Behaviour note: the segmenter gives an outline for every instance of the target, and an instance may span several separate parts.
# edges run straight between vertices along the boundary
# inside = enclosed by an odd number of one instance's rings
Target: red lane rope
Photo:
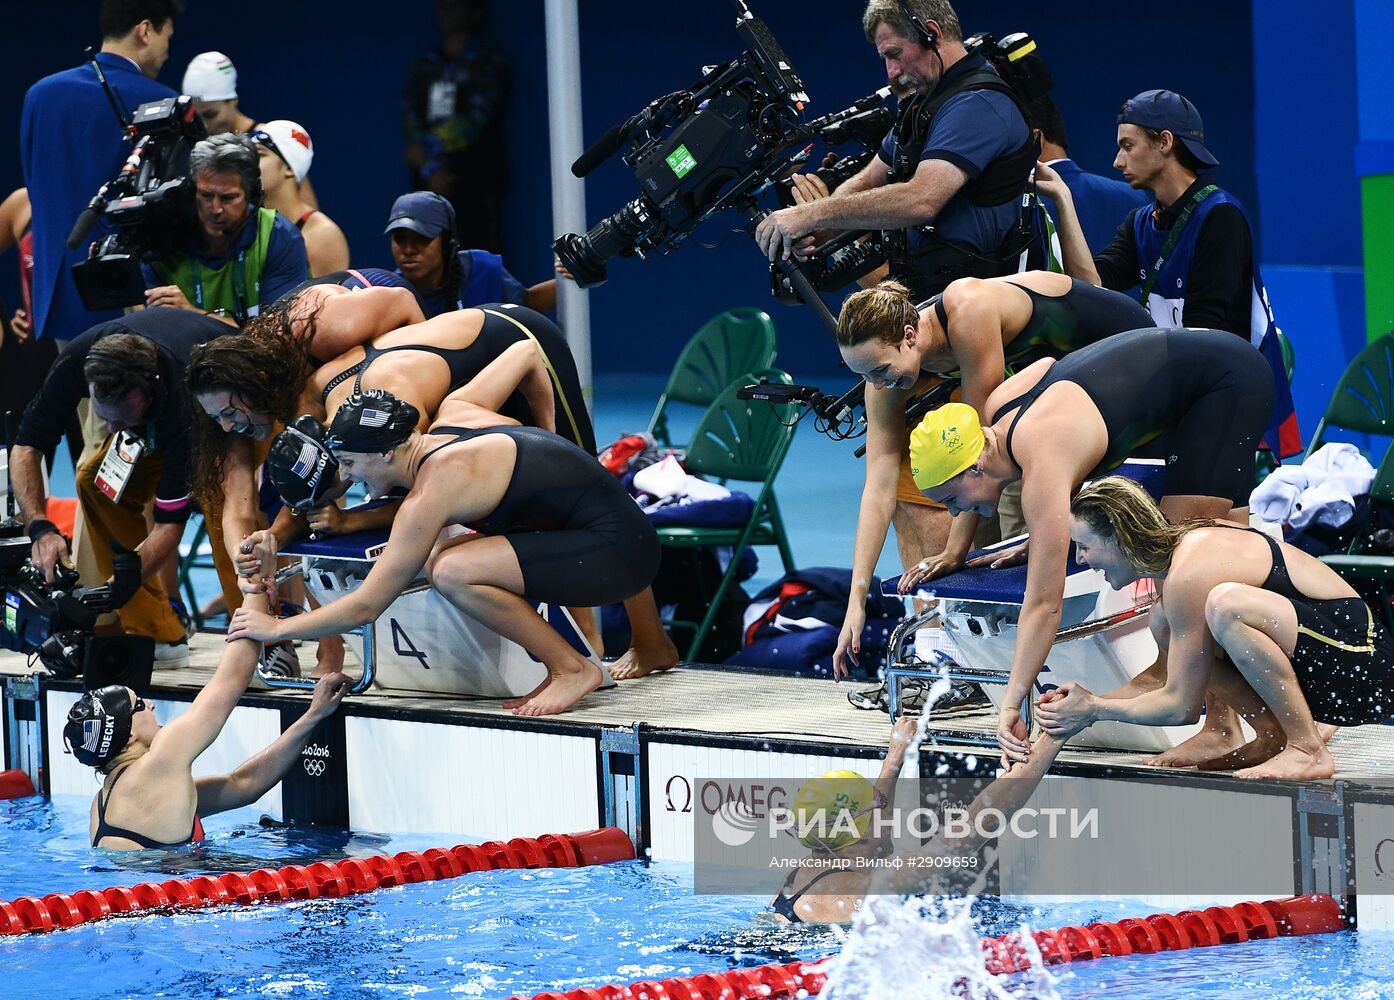
[[[8,902],[0,901],[0,935],[45,932],[105,918],[114,914],[189,909],[218,904],[246,905],[323,897],[335,898],[408,883],[446,879],[486,870],[579,867],[634,859],[634,847],[624,831],[613,827],[573,834],[556,834],[413,852],[285,866],[277,870],[263,868],[247,873],[229,873],[75,892],[21,897]]]
[[[1046,965],[1118,956],[1230,944],[1248,940],[1335,932],[1346,927],[1339,903],[1330,895],[1313,895],[1170,913],[1033,932],[1032,936]],[[818,995],[826,981],[819,962],[796,962],[785,965],[775,964],[693,976],[536,994],[530,1000],[791,1000]],[[981,940],[987,972],[997,976],[1022,971],[1032,965],[1019,933]]]

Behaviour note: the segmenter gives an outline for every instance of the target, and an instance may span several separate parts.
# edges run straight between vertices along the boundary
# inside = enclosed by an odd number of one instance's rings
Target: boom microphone
[[[571,171],[575,177],[582,178],[586,176],[618,150],[629,122],[613,126],[598,140],[578,157],[571,167]]]

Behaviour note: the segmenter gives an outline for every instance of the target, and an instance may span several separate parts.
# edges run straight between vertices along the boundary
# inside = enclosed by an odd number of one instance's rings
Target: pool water
[[[492,998],[725,970],[733,967],[820,958],[840,951],[845,932],[824,927],[779,925],[769,919],[762,898],[693,896],[690,864],[633,862],[597,868],[493,872],[387,889],[355,897],[118,918],[47,934],[0,938],[0,996],[104,997],[369,997],[431,995]],[[470,839],[453,834],[386,836],[263,826],[252,809],[216,816],[206,823],[208,844],[187,854],[122,857],[95,852],[87,844],[87,798],[61,795],[53,804],[34,798],[0,804],[0,899],[182,876],[451,845]],[[1085,998],[1372,998],[1394,996],[1394,934],[1348,933],[1076,964],[1058,969],[1053,983],[1019,976],[994,980],[998,996]],[[971,934],[1000,934],[1020,926],[1049,927],[1149,912],[1153,907],[1102,902],[1035,908],[980,902],[973,908]]]

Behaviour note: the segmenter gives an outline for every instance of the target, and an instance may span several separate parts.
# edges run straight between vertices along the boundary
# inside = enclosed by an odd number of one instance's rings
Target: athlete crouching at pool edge
[[[485,407],[488,380],[480,379],[446,398],[427,434],[417,432],[417,409],[381,389],[351,396],[336,412],[325,441],[346,478],[364,485],[373,497],[406,489],[384,552],[357,590],[312,612],[280,620],[243,607],[231,618],[228,636],[276,641],[343,633],[377,619],[423,570],[433,587],[457,608],[505,638],[518,643],[547,668],[548,678],[527,696],[505,702],[517,715],[536,716],[564,712],[604,681],[600,667],[574,649],[528,602],[587,608],[626,600],[648,587],[657,571],[660,554],[656,530],[618,481],[589,454],[555,434],[521,425]],[[440,539],[443,530],[456,524],[471,528],[476,534]]]
[[[1081,562],[1103,571],[1110,586],[1120,588],[1145,577],[1165,585],[1149,616],[1159,649],[1158,661],[1120,690],[1098,695],[1070,682],[1041,699],[1038,716],[1046,734],[1072,732],[1102,719],[1156,726],[1195,722],[1207,683],[1217,685],[1255,729],[1255,739],[1236,750],[1200,763],[1202,769],[1235,771],[1237,777],[1308,780],[1332,777],[1335,767],[1317,723],[1360,726],[1394,717],[1394,645],[1380,620],[1350,585],[1315,557],[1253,529],[1202,519],[1171,525],[1146,491],[1130,480],[1111,476],[1085,486],[1071,503],[1071,531]]]
[[[161,727],[152,708],[131,689],[116,684],[85,693],[71,708],[62,736],[74,758],[103,776],[103,786],[92,802],[89,830],[92,846],[110,850],[173,850],[204,839],[201,818],[251,804],[276,785],[298,758],[316,724],[334,713],[347,690],[348,680],[339,672],[320,678],[307,711],[273,742],[229,774],[193,778],[192,764],[217,738],[253,675],[259,653],[258,643],[242,640],[227,644],[216,671],[183,715]],[[265,595],[251,595],[244,606],[266,607]]]

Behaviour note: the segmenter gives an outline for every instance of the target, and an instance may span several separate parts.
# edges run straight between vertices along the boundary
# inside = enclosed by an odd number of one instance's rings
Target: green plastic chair
[[[783,371],[771,369],[738,378],[722,390],[700,420],[687,451],[685,466],[687,472],[717,479],[760,484],[750,518],[742,528],[720,528],[668,526],[657,528],[661,545],[680,548],[733,547],[729,563],[701,623],[671,619],[666,625],[696,630],[687,655],[689,661],[695,659],[717,615],[723,599],[734,580],[743,552],[750,546],[777,546],[786,572],[795,569],[794,558],[772,486],[793,438],[799,404],[771,404],[765,401],[737,399],[737,390],[762,378],[789,384],[793,379]]]
[[[1379,585],[1380,595],[1379,605],[1387,628],[1394,630],[1394,610],[1389,600],[1394,592],[1394,556],[1370,553],[1367,547],[1374,505],[1378,503],[1394,505],[1394,447],[1389,447],[1381,461],[1370,489],[1371,505],[1358,527],[1346,553],[1326,555],[1320,558],[1348,582],[1373,582]]]
[[[197,527],[188,555],[180,557],[178,564],[178,588],[183,597],[186,609],[197,628],[203,628],[205,621],[201,613],[201,606],[193,585],[191,575],[194,570],[199,569],[215,570],[215,566],[212,556],[200,556],[200,550],[208,540],[207,526],[201,513],[197,513],[192,516],[197,518]]]
[[[1325,433],[1330,426],[1354,432],[1394,437],[1394,335],[1386,334],[1369,344],[1357,354],[1343,374],[1304,455],[1304,460],[1326,443]]]
[[[664,447],[673,447],[668,427],[667,405],[674,402],[708,408],[730,383],[746,373],[768,369],[774,364],[777,352],[776,331],[771,319],[764,311],[749,307],[728,310],[708,321],[688,342],[676,362],[650,421],[648,431]]]

